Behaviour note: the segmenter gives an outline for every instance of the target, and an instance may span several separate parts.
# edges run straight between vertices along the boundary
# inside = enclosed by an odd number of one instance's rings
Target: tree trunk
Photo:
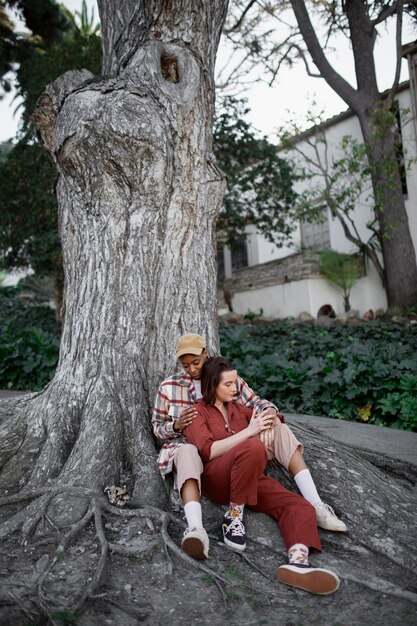
[[[360,98],[358,104],[353,109],[359,119],[364,141],[367,147],[370,161],[373,192],[379,226],[380,240],[385,272],[385,286],[389,307],[411,308],[417,304],[417,267],[415,250],[411,236],[396,156],[393,129],[388,117],[388,110],[392,103],[391,98],[384,101],[378,91],[373,51],[376,36],[375,29],[368,14],[368,6],[360,0],[347,0],[345,10],[349,25],[355,64],[355,70]]]
[[[368,4],[362,0],[347,0],[342,7],[348,22],[356,73],[357,89],[348,84],[333,68],[328,61],[311,22],[306,6],[306,0],[290,0],[299,29],[310,54],[321,75],[329,85],[346,103],[359,118],[364,140],[375,171],[372,176],[373,193],[376,202],[379,206],[377,214],[380,227],[382,252],[384,263],[387,298],[390,307],[407,308],[417,305],[417,272],[416,255],[412,240],[399,176],[398,167],[393,166],[396,162],[391,128],[384,128],[384,136],[376,139],[371,129],[375,121],[375,115],[381,107],[382,97],[378,91],[373,51],[377,34],[375,25],[370,18]],[[394,82],[391,92],[395,92],[396,82]],[[387,171],[387,163],[392,163]]]
[[[183,332],[201,332],[214,349],[218,347],[215,250],[215,222],[224,191],[224,176],[216,166],[212,152],[211,137],[214,98],[213,73],[216,52],[228,0],[201,1],[197,11],[192,0],[172,4],[161,1],[99,1],[103,36],[103,78],[98,78],[85,71],[68,72],[48,87],[39,102],[34,120],[58,170],[59,223],[65,274],[62,338],[59,363],[54,379],[41,394],[2,405],[1,414],[8,417],[2,441],[8,451],[0,478],[2,489],[41,485],[51,480],[64,484],[103,487],[134,476],[136,500],[154,502],[162,497],[162,483],[155,466],[155,447],[150,426],[150,412],[158,383],[174,367],[174,343]]]
[[[409,308],[417,306],[417,271],[416,254],[411,236],[395,149],[395,142],[392,128],[386,128],[379,138],[375,138],[374,118],[366,112],[358,115],[365,143],[368,148],[372,174],[371,174],[376,211],[379,225],[380,242],[385,272],[385,286],[389,307]],[[380,101],[376,101],[373,108],[373,112],[383,105]]]

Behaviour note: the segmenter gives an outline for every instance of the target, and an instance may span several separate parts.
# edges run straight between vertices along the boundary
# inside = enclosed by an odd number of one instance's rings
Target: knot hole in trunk
[[[168,81],[174,83],[179,83],[179,71],[177,58],[175,56],[168,54],[163,54],[161,57],[161,68],[163,77]]]

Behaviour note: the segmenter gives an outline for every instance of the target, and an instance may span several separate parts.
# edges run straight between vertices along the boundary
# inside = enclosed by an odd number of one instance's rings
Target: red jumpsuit
[[[210,460],[210,453],[213,442],[229,437],[247,427],[253,412],[241,404],[230,402],[227,407],[230,430],[227,429],[223,415],[216,407],[207,405],[200,399],[195,406],[199,414],[184,431],[188,441],[197,447],[204,464],[202,479],[202,489],[206,496],[216,503],[226,505],[230,502],[249,505],[252,510],[265,513],[276,519],[288,549],[298,542],[320,551],[321,545],[318,533],[315,508],[302,497],[286,489],[274,479],[263,475],[268,461],[264,444],[257,438],[250,438],[236,445],[232,449],[220,456]]]

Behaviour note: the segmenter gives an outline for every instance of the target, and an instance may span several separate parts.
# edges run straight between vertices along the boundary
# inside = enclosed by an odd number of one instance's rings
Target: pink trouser
[[[268,449],[268,460],[275,458],[284,467],[288,470],[290,461],[295,451],[299,449],[302,454],[303,450],[303,446],[297,439],[288,426],[283,423],[279,422],[274,428],[274,439],[272,449]]]
[[[201,475],[203,471],[203,464],[199,455],[197,447],[192,444],[183,444],[176,449],[174,457],[175,482],[176,486],[181,496],[181,490],[185,481],[189,479],[195,479],[198,483],[199,490],[201,494]]]

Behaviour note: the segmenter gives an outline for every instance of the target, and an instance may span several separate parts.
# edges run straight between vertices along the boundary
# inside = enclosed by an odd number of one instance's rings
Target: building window
[[[319,222],[301,222],[301,240],[303,247],[314,250],[321,250],[330,247],[330,233],[326,207],[322,209],[323,216],[323,220]]]
[[[238,270],[244,267],[248,267],[248,254],[247,239],[245,238],[236,242],[235,242],[231,248],[231,261],[232,271]]]

